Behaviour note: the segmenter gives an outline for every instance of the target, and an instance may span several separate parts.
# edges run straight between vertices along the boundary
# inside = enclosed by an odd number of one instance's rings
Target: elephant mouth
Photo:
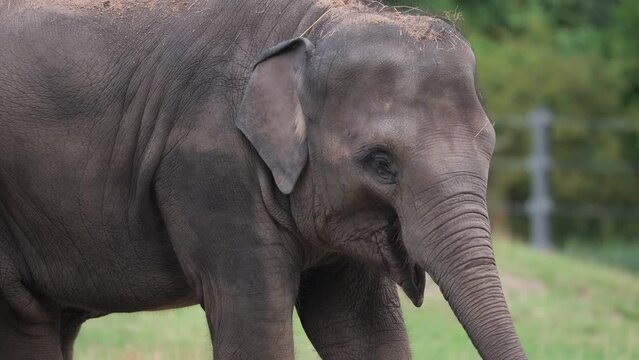
[[[386,271],[390,276],[390,278],[400,286],[406,295],[416,307],[420,307],[423,303],[426,278],[424,269],[422,268],[412,260],[403,244],[403,240],[398,226],[392,225],[385,230],[385,241],[377,243],[383,262]]]

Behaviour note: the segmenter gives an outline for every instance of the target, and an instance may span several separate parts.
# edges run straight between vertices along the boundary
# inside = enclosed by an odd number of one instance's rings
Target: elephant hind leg
[[[60,321],[60,341],[63,360],[69,360],[73,359],[73,346],[82,325],[87,319],[99,316],[98,314],[92,314],[88,312],[80,309],[64,308],[61,314]]]
[[[0,294],[0,354],[2,354],[2,359],[11,360],[36,360],[43,359],[62,360],[62,355],[59,336],[60,326],[59,315],[54,313],[40,313],[26,314],[16,309],[14,299],[8,300],[5,295]],[[25,308],[34,308],[35,305],[25,304]]]
[[[58,360],[62,359],[59,331],[59,313],[55,306],[49,307],[45,306],[24,286],[19,274],[12,262],[17,253],[13,245],[14,240],[4,219],[0,215],[0,360],[24,360],[49,359]]]

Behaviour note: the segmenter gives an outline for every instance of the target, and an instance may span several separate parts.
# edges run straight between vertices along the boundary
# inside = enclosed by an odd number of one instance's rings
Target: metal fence
[[[639,190],[639,137],[639,122],[627,119],[559,119],[549,108],[541,107],[531,111],[527,116],[513,117],[503,117],[495,119],[495,128],[497,132],[497,146],[491,167],[491,181],[499,183],[509,174],[518,173],[528,181],[527,199],[512,199],[507,196],[500,199],[489,199],[489,207],[492,213],[497,213],[509,218],[515,216],[522,217],[528,222],[528,236],[533,247],[543,250],[553,248],[552,220],[557,217],[580,218],[588,219],[609,218],[639,223],[639,198],[619,200],[602,196],[595,202],[581,201],[574,203],[553,199],[553,182],[550,174],[555,171],[581,175],[586,181],[592,181],[590,188],[596,187],[598,179],[604,176],[609,184],[634,184],[635,189],[623,189],[629,193]],[[615,149],[619,147],[616,143],[623,141],[631,147],[622,151],[617,150],[613,160],[605,158],[595,159],[602,156],[580,156],[584,151],[578,147],[598,146],[592,143],[593,135],[608,138],[608,147]],[[557,159],[552,149],[575,153],[572,159]],[[499,145],[503,134],[510,139],[510,143]],[[606,151],[596,149],[602,153]]]

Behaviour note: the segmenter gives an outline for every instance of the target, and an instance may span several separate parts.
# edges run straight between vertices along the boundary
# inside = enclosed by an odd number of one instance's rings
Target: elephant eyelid
[[[378,182],[385,184],[395,184],[398,179],[398,170],[393,156],[387,148],[381,145],[374,145],[370,146],[366,146],[359,150],[356,156],[356,160],[359,165],[370,174],[374,176]]]
[[[392,158],[393,158],[392,152],[384,145],[378,144],[368,144],[370,145],[365,145],[356,151],[355,155],[357,160],[362,160],[371,155],[377,153],[383,153]]]

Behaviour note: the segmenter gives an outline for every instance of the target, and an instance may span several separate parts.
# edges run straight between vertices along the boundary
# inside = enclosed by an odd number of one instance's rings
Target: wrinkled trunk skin
[[[439,286],[446,299],[483,359],[527,359],[515,331],[502,289],[495,262],[490,234],[488,218],[483,193],[470,191],[458,191],[453,195],[449,190],[447,195],[440,192],[440,198],[421,204],[417,201],[412,204],[412,211],[404,214],[413,219],[407,219],[404,231],[406,246],[409,252],[414,258],[430,275]]]

